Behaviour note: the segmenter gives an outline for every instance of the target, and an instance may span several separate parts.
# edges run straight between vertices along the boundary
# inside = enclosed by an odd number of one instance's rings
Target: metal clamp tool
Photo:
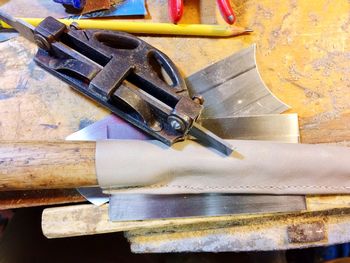
[[[81,30],[73,24],[69,27],[51,17],[47,17],[36,28],[26,23],[0,11],[0,18],[17,30],[26,38],[36,43],[39,48],[34,61],[44,69],[95,101],[150,135],[168,145],[184,139],[190,135],[228,155],[232,153],[232,148],[225,141],[196,123],[202,111],[202,101],[199,97],[190,98],[184,81],[175,65],[165,54],[138,38],[122,32],[99,30]]]

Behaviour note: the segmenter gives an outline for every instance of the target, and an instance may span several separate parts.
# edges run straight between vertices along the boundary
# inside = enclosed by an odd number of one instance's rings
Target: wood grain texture
[[[173,233],[173,239],[190,237],[192,231],[201,231],[211,229],[223,229],[237,225],[243,225],[247,231],[251,228],[253,234],[253,230],[259,228],[261,222],[273,221],[277,218],[280,224],[288,225],[283,220],[289,219],[288,224],[292,222],[296,224],[302,222],[309,216],[315,218],[320,218],[331,210],[333,214],[341,213],[342,210],[347,211],[350,209],[350,195],[345,195],[341,196],[330,195],[322,197],[314,196],[307,196],[307,211],[304,211],[302,216],[298,216],[299,213],[279,213],[251,215],[246,214],[227,216],[187,218],[177,219],[167,219],[138,221],[110,222],[108,214],[108,205],[104,205],[99,207],[89,204],[49,208],[43,210],[42,221],[42,227],[44,235],[49,238],[56,238],[104,233],[123,231],[133,231],[128,234],[129,237],[138,236],[157,235]],[[161,236],[159,240],[166,240]],[[139,242],[142,242],[140,237]],[[269,226],[273,225],[272,222]]]
[[[233,220],[225,227],[204,228],[200,229],[195,227],[188,229],[182,227],[175,231],[171,231],[140,233],[137,230],[125,233],[131,245],[131,251],[134,253],[160,253],[183,252],[229,252],[252,251],[281,250],[332,245],[340,243],[345,243],[349,242],[350,233],[349,229],[350,225],[350,213],[349,209],[343,209],[341,215],[339,210],[321,212],[280,215],[270,215],[260,218],[246,218],[239,220]],[[291,234],[287,231],[297,225],[299,229],[306,229],[311,225],[319,225],[323,228],[306,232],[304,242],[295,242],[296,240],[291,239]]]
[[[198,218],[168,219],[143,221],[111,222],[108,216],[108,205],[97,207],[93,205],[78,205],[45,209],[42,216],[42,227],[44,235],[49,238],[57,238],[123,231],[127,231],[126,235],[130,242],[132,251],[136,253],[144,253],[196,251],[209,251],[213,252],[224,251],[241,251],[287,249],[334,244],[341,242],[349,242],[350,238],[349,231],[350,207],[350,196],[338,196],[331,195],[322,197],[316,196],[307,196],[308,210],[301,213],[282,213],[255,215],[240,215]],[[322,239],[311,242],[296,242],[289,241],[287,229],[296,226],[306,226],[314,223],[324,225],[324,235]]]
[[[75,189],[43,189],[39,190],[34,190],[2,191],[0,193],[0,210],[28,207],[39,206],[43,206],[67,203],[67,197],[69,197],[69,202],[72,203],[84,202],[85,198]]]
[[[0,190],[42,189],[53,188],[69,188],[81,186],[89,186],[97,184],[95,172],[95,142],[2,142],[0,145]]]

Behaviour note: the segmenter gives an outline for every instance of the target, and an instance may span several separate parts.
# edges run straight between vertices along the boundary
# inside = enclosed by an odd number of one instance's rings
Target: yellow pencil
[[[150,34],[179,35],[201,36],[218,37],[229,37],[239,35],[245,33],[252,32],[252,30],[243,28],[241,27],[225,25],[188,24],[178,24],[178,25],[167,23],[136,22],[129,22],[117,20],[105,19],[81,19],[77,20],[69,19],[57,19],[68,26],[75,21],[81,29],[92,29],[111,30],[122,31],[131,33]],[[19,18],[29,23],[34,26],[37,26],[44,18]],[[11,28],[7,24],[0,20],[0,27],[5,28]]]

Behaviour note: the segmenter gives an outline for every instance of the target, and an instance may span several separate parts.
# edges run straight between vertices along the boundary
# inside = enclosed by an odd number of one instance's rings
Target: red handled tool
[[[169,16],[170,16],[172,22],[176,24],[178,22],[179,22],[183,14],[183,0],[169,0],[168,5]]]
[[[184,7],[183,2],[183,0],[169,0],[168,3],[169,14],[171,21],[175,24],[179,22],[183,14]],[[217,3],[222,16],[224,19],[228,24],[232,24],[236,21],[236,17],[235,13],[234,13],[230,3],[230,0],[217,0]]]
[[[236,21],[236,17],[235,13],[234,13],[230,3],[230,0],[217,0],[217,3],[222,16],[224,19],[228,24],[232,24]]]

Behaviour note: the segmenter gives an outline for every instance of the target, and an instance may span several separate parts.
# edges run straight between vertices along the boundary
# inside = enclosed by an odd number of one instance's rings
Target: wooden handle
[[[61,188],[68,188],[97,185],[95,166],[95,142],[69,142],[64,141],[60,142],[0,142],[0,190],[48,189]]]

